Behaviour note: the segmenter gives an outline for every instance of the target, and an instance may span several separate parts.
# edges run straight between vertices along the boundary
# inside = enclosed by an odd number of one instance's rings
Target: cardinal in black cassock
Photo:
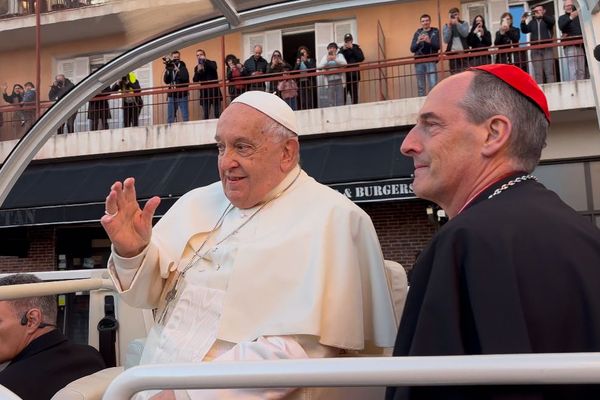
[[[515,171],[498,179],[475,196],[445,224],[419,256],[413,271],[409,294],[400,325],[394,352],[394,356],[426,356],[531,353],[600,352],[600,231],[585,217],[577,213],[525,171]],[[415,399],[539,400],[562,399],[600,399],[600,385],[499,385],[495,386],[440,386],[387,388],[386,400]],[[546,101],[540,88],[524,88],[522,80],[530,78],[515,67],[495,65],[476,68],[494,75],[530,99],[550,119]]]

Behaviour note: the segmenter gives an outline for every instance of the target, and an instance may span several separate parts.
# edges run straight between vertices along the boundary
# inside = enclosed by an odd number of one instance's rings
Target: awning
[[[130,176],[135,176],[137,195],[142,201],[156,195],[163,199],[157,215],[161,215],[184,193],[196,187],[203,186],[218,180],[216,150],[213,146],[156,153],[147,153],[118,157],[45,162],[31,164],[20,178],[0,211],[0,227],[73,223],[98,221],[104,212],[104,200],[112,183]],[[382,190],[392,196],[367,198],[363,196],[363,201],[413,197],[405,189],[390,185],[408,185],[413,168],[411,160],[401,155],[399,149],[407,131],[400,130],[392,132],[375,132],[333,137],[303,138],[301,142],[301,163],[304,169],[319,182],[332,185],[344,183],[346,187],[354,187],[347,184],[392,180],[382,189],[367,189],[366,193],[381,194]],[[335,189],[346,192],[337,185]]]

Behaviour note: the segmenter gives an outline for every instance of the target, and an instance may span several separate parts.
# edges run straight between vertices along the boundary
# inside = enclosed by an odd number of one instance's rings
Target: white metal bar
[[[109,279],[93,278],[91,279],[82,279],[63,281],[34,283],[14,285],[0,286],[0,300],[5,300],[41,296],[52,295],[102,289],[109,289],[114,290],[113,282]]]
[[[0,385],[0,399],[5,400],[23,400],[18,396],[8,389],[2,385]]]
[[[256,388],[279,387],[328,387],[454,385],[557,384],[581,384],[600,383],[600,353],[563,353],[557,354],[482,355],[474,356],[390,357],[341,358],[327,359],[232,362],[217,362],[197,364],[177,364],[141,366],[128,369],[111,383],[102,399],[128,399],[138,391],[158,389]]]
[[[30,272],[35,276],[44,281],[59,280],[82,279],[91,278],[93,273],[100,271],[106,271],[106,269],[83,269],[81,270],[60,270],[52,271]],[[14,271],[13,273],[0,273],[0,278],[10,275],[14,275]]]

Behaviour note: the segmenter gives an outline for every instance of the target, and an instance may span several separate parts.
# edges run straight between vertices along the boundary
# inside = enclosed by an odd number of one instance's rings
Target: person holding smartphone
[[[566,0],[564,4],[564,9],[565,13],[559,17],[558,26],[562,33],[561,42],[568,42],[570,38],[581,36],[582,32],[578,12],[572,0]],[[576,44],[572,45],[565,45],[564,50],[567,60],[568,69],[567,76],[568,81],[585,79],[585,54],[582,44]]]
[[[518,47],[520,39],[520,29],[513,26],[513,17],[511,13],[506,12],[501,15],[501,22],[499,30],[496,32],[495,36],[494,45],[499,47],[501,51],[509,47]],[[496,62],[500,64],[513,64],[523,69],[525,65],[522,61],[521,52],[516,52],[512,53],[506,52],[498,53]]]
[[[475,51],[486,51],[492,45],[491,34],[486,27],[484,19],[482,15],[477,15],[474,19],[470,32],[467,38],[467,42],[470,48]],[[486,54],[470,58],[469,61],[470,66],[478,66],[492,63],[490,55]]]
[[[328,106],[339,106],[344,105],[344,91],[342,73],[336,73],[332,74],[324,75],[327,82]],[[347,61],[341,53],[338,53],[338,46],[334,41],[327,46],[327,54],[324,55],[317,68],[326,69],[336,69],[339,67],[347,65]]]
[[[317,104],[316,95],[316,79],[313,75],[309,77],[302,74],[299,80],[299,109],[302,110],[315,108]],[[298,48],[296,62],[293,68],[295,70],[310,72],[313,72],[316,67],[316,60],[310,56],[310,50],[305,46],[303,45]]]
[[[460,12],[458,8],[454,7],[449,10],[449,21],[443,27],[443,36],[444,40],[447,44],[446,52],[451,52],[460,53],[469,48],[468,47],[467,38],[469,34],[469,26],[468,22],[464,21],[460,18]],[[454,58],[449,61],[450,67],[450,73],[455,74],[464,70],[468,66],[464,59],[458,58]]]
[[[537,5],[532,8],[532,13],[525,13],[521,19],[521,31],[524,33],[530,33],[530,41],[532,45],[538,45],[551,42],[555,21],[554,16],[546,15],[546,11],[543,5]],[[544,75],[546,79],[545,82],[550,83],[556,81],[554,69],[554,63],[553,48],[547,46],[546,48],[531,49],[531,56],[534,72],[535,81],[539,84],[544,83]],[[527,18],[531,16],[531,20],[527,23]]]

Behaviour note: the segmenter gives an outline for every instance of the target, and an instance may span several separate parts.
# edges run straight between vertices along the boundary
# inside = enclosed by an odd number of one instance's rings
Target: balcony
[[[200,2],[196,0],[178,0],[172,1],[160,0],[0,0],[0,33],[11,36],[11,40],[0,41],[0,52],[35,47],[35,2],[40,1],[41,7],[42,45],[46,46],[63,43],[73,40],[89,40],[118,34],[126,35],[127,42],[123,44],[128,46],[159,34],[166,30],[174,29],[192,22],[200,16],[209,18],[217,14],[210,2]],[[131,22],[139,18],[140,10],[144,10],[144,19],[158,22],[151,24],[137,24],[135,31],[131,31]]]
[[[527,53],[534,48],[554,48],[556,54],[562,54],[560,41],[548,44],[531,44],[527,47],[486,49],[482,51],[457,54],[443,53],[438,56],[416,60],[412,57],[363,63],[339,69],[292,71],[286,76],[280,74],[262,75],[260,79],[238,78],[240,80],[193,83],[185,87],[168,88],[163,86],[143,89],[137,93],[103,93],[76,112],[74,123],[74,134],[68,132],[51,139],[35,158],[40,159],[147,150],[212,144],[216,125],[212,109],[208,120],[204,119],[200,96],[204,95],[206,100],[219,100],[225,107],[237,92],[252,84],[264,84],[268,91],[274,91],[280,81],[287,79],[295,81],[300,87],[297,98],[299,109],[297,113],[302,135],[334,133],[411,126],[425,97],[418,97],[415,62],[437,62],[439,79],[449,76],[451,64],[463,69],[482,59],[492,61],[499,56],[512,55],[511,60],[524,60],[520,66],[526,69],[531,66]],[[595,107],[590,79],[568,81],[542,84],[555,122],[569,117],[575,109],[579,112]],[[35,105],[0,105],[4,121],[0,145],[0,158],[4,159],[30,123],[23,115],[35,115]],[[339,74],[346,78],[359,70],[361,74],[358,104],[341,105],[329,104],[328,93],[336,89],[328,86],[326,77]],[[183,122],[180,114],[175,124],[167,124],[167,95],[188,91],[189,122]],[[143,103],[136,127],[125,127],[123,104],[136,97],[142,98]],[[554,59],[557,77],[568,76],[568,58],[561,55]],[[102,130],[92,131],[92,120],[106,113],[110,115],[106,126],[99,124]],[[51,102],[41,102],[41,112],[51,106]],[[578,40],[569,42],[569,46],[583,42]],[[353,82],[346,80],[346,86]]]

